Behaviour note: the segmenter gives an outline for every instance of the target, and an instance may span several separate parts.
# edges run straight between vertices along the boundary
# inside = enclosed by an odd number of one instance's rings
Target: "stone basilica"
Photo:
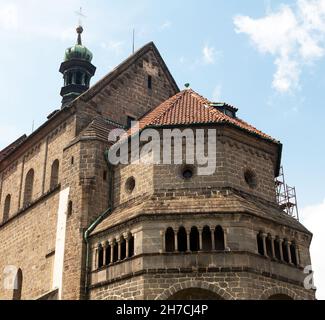
[[[45,123],[28,136],[24,135],[0,152],[0,299],[81,300],[137,300],[156,299],[160,300],[301,299],[315,300],[315,291],[304,287],[305,267],[311,265],[309,248],[313,236],[297,219],[284,211],[277,198],[275,182],[281,171],[281,143],[240,119],[236,108],[226,103],[212,102],[190,89],[180,90],[154,43],[149,43],[133,54],[97,83],[89,86],[96,69],[92,62],[92,53],[82,43],[83,27],[77,27],[77,44],[66,50],[64,61],[59,68],[65,82],[61,90],[62,106],[49,115]],[[113,129],[128,130],[135,119],[139,123],[136,135],[149,128],[161,132],[166,129],[187,129],[216,130],[215,172],[205,176],[197,173],[198,163],[147,163],[111,164],[108,160],[108,151],[115,145],[107,140]],[[185,142],[181,140],[180,150],[185,148]],[[129,134],[125,144],[134,137]]]

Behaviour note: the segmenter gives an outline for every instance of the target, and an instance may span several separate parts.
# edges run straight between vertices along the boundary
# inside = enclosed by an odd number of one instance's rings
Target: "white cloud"
[[[203,56],[203,60],[205,64],[214,64],[216,59],[216,52],[215,48],[208,45],[205,45],[203,48],[202,52]]]
[[[276,68],[273,80],[273,88],[282,93],[292,91],[299,87],[299,81],[303,66],[313,63],[325,55],[325,0],[298,0],[294,8],[287,5],[281,5],[276,12],[269,11],[265,17],[258,19],[254,19],[250,17],[239,15],[234,18],[234,22],[237,33],[243,33],[247,34],[258,51],[265,54],[270,54],[276,57],[274,61]]]
[[[314,234],[314,236],[311,247],[311,254],[313,269],[315,273],[314,276],[315,285],[317,288],[317,298],[321,300],[325,300],[325,256],[324,252],[325,234],[324,230],[325,222],[325,199],[322,203],[311,206],[306,207],[302,210],[300,215],[302,223]]]
[[[18,13],[17,6],[13,4],[5,4],[1,6],[0,7],[0,29],[2,28],[6,30],[13,30],[18,28]]]
[[[172,24],[171,21],[168,20],[164,22],[159,28],[160,32],[161,31],[171,28]]]
[[[213,93],[212,98],[213,96],[213,101],[218,102],[220,102],[221,97],[222,87],[221,85],[217,85],[214,90]]]

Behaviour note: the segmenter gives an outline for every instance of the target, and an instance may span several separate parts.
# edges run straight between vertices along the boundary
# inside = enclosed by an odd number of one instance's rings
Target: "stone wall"
[[[127,125],[127,116],[138,119],[150,110],[163,102],[172,96],[177,93],[170,83],[164,70],[162,69],[157,57],[151,49],[150,51],[139,57],[135,63],[128,68],[86,103],[104,117],[123,125]],[[152,89],[148,89],[148,76],[152,77]]]
[[[53,264],[55,256],[55,247],[60,185],[62,181],[63,148],[73,139],[75,132],[75,125],[74,118],[70,117],[31,145],[29,149],[18,158],[13,160],[11,165],[2,171],[1,187],[0,222],[0,237],[1,241],[0,254],[0,280],[3,284],[4,270],[7,266],[14,266],[21,269],[23,274],[22,299],[31,299],[36,298],[52,290]],[[34,179],[32,197],[30,204],[24,206],[24,193],[26,176],[30,169],[34,170]],[[51,169],[54,160],[59,160],[60,166],[58,184],[50,188]],[[11,202],[9,220],[3,222],[3,210],[4,200],[7,194],[11,194]],[[12,299],[12,293],[0,286],[0,298]]]
[[[56,229],[59,192],[57,190],[42,199],[36,204],[23,212],[18,216],[1,227],[0,232],[0,241],[1,245],[0,256],[0,299],[12,299],[12,293],[3,287],[4,279],[4,269],[8,266],[14,266],[17,268],[21,268],[23,276],[22,291],[22,299],[34,299],[52,290],[52,283],[53,265],[55,252]]]
[[[218,295],[221,299],[230,300],[236,299],[237,300],[256,300],[267,299],[273,295],[282,294],[296,300],[311,300],[315,299],[314,292],[292,284],[249,272],[222,272],[200,273],[174,273],[165,271],[164,273],[148,274],[135,276],[131,279],[123,280],[117,283],[112,284],[93,289],[90,294],[90,299],[95,300],[112,300],[116,299],[125,300],[131,299],[138,300],[164,300],[171,299],[176,293],[186,289],[204,289]]]

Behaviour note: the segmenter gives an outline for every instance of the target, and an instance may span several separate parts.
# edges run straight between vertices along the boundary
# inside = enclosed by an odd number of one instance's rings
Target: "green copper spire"
[[[62,97],[62,107],[69,103],[75,99],[81,94],[88,90],[90,85],[90,80],[95,75],[96,67],[91,63],[93,55],[90,50],[85,47],[82,43],[81,33],[83,33],[83,29],[80,23],[76,30],[78,35],[76,44],[65,51],[65,55],[64,60],[60,67],[60,71],[63,75],[64,80],[64,84],[62,88],[60,93]]]
[[[68,61],[72,59],[78,59],[85,60],[91,63],[93,56],[92,52],[89,49],[82,45],[81,33],[82,35],[83,31],[83,30],[82,26],[78,26],[76,30],[78,35],[77,41],[76,45],[75,45],[71,47],[66,50],[65,55],[64,61]]]

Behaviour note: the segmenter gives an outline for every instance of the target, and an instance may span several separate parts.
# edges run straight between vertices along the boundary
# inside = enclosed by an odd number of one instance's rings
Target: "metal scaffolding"
[[[296,189],[295,187],[291,187],[286,184],[285,179],[283,167],[281,167],[279,176],[277,177],[275,181],[276,193],[277,201],[281,209],[285,212],[290,216],[298,220],[299,222],[299,215],[297,202]]]

